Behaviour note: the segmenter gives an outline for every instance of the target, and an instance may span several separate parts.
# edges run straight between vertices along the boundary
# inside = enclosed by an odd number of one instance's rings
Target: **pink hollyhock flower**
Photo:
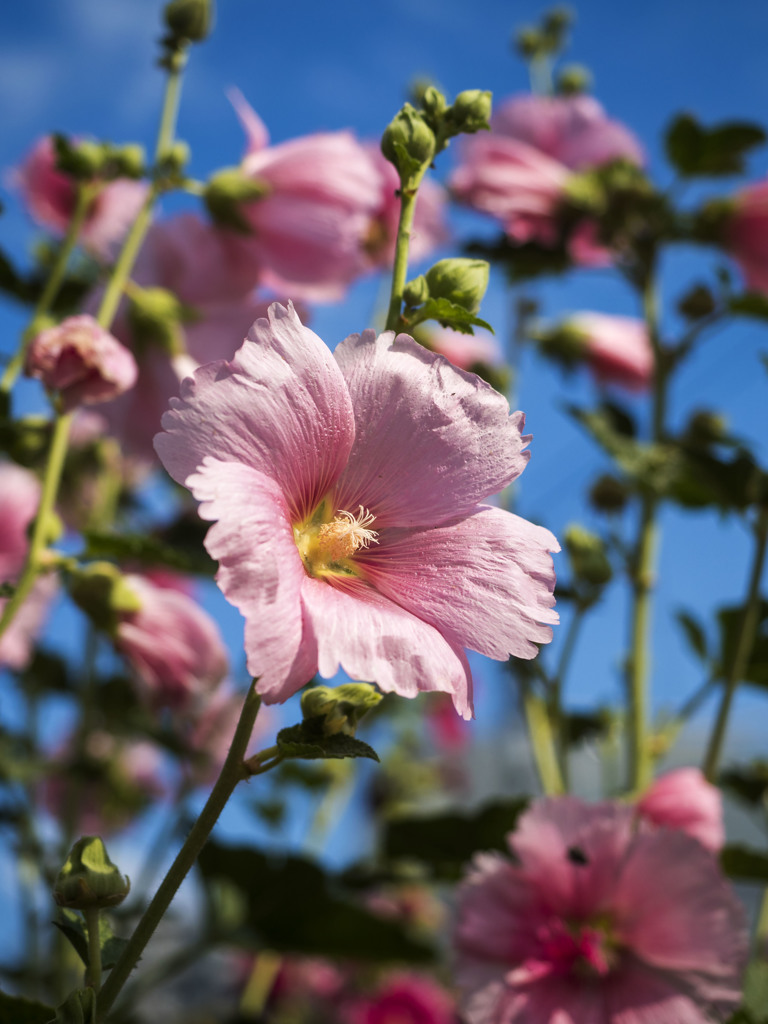
[[[0,463],[0,583],[15,583],[23,568],[29,547],[28,530],[37,512],[40,495],[40,483],[30,471],[11,463]],[[0,639],[0,665],[20,671],[27,665],[33,645],[38,634],[51,600],[57,588],[54,576],[40,576],[11,623]],[[0,598],[0,615],[8,600]]]
[[[725,842],[722,799],[721,791],[705,779],[701,771],[695,768],[682,768],[667,773],[656,780],[636,804],[637,813],[644,819],[658,826],[681,830],[696,839],[714,853],[719,853]]]
[[[738,264],[750,289],[768,294],[768,179],[748,186],[736,195],[733,208],[725,223],[724,245]]]
[[[500,364],[501,358],[498,343],[492,335],[479,331],[471,336],[445,327],[429,334],[425,339],[429,348],[442,355],[460,369],[469,370],[478,364],[496,366]]]
[[[615,803],[589,805],[571,796],[535,802],[508,838],[513,860],[496,853],[477,854],[472,871],[459,889],[459,917],[455,936],[460,982],[466,994],[465,1015],[468,1024],[539,1024],[702,1024],[728,1016],[741,1001],[740,978],[749,952],[743,911],[710,853],[683,832],[637,829],[634,809]]]
[[[180,710],[188,707],[202,696],[210,695],[227,674],[228,658],[216,622],[187,594],[177,589],[156,585],[147,576],[127,575],[124,579],[126,586],[138,599],[141,605],[139,611],[123,613],[114,638],[115,645],[134,671],[148,698],[154,705]]]
[[[20,190],[32,218],[42,226],[61,236],[66,232],[75,209],[76,201],[76,186],[70,177],[57,170],[55,151],[52,138],[48,135],[37,142],[22,165],[15,171],[14,180]],[[118,179],[105,185],[93,203],[81,231],[80,240],[84,246],[103,259],[110,257],[129,229],[145,200],[148,188],[146,183],[125,179]]]
[[[371,239],[372,227],[385,208],[382,177],[372,156],[351,132],[343,131],[313,134],[269,147],[266,127],[240,94],[235,92],[232,99],[247,135],[247,151],[242,163],[242,172],[266,185],[266,196],[245,205],[244,213],[255,235],[248,242],[254,261],[262,267],[262,282],[270,288],[312,301],[333,301],[342,297],[348,285],[371,265],[366,247]]]
[[[634,391],[646,390],[652,382],[654,371],[654,356],[645,321],[633,318],[588,312],[571,315],[564,324],[568,330],[579,336],[584,345],[583,356],[598,381],[605,384],[615,384]]]
[[[345,1024],[457,1024],[457,1018],[452,998],[445,990],[430,978],[411,974],[402,974],[390,977],[376,992],[352,1001],[344,1014]]]
[[[81,405],[91,405],[109,401],[133,387],[137,380],[138,370],[136,362],[130,351],[87,314],[67,318],[59,324],[43,331],[34,338],[27,353],[26,369],[27,375],[40,379],[49,391],[58,392],[63,410],[69,412]]]
[[[441,694],[435,697],[427,710],[427,722],[432,741],[439,750],[446,754],[456,754],[466,746],[469,740],[468,728],[462,720],[457,718],[450,705],[448,697]]]
[[[450,188],[458,200],[499,220],[510,239],[518,243],[535,241],[545,246],[553,246],[560,236],[558,209],[573,173],[622,158],[638,163],[643,163],[642,149],[632,134],[620,124],[607,118],[600,104],[587,96],[549,97],[524,95],[510,98],[497,109],[491,121],[492,131],[472,136],[462,141],[462,162],[450,177]],[[571,240],[572,259],[586,265],[600,265],[608,261],[607,252],[594,241],[594,227],[580,225]]]
[[[511,415],[505,399],[474,375],[464,373],[404,335],[351,335],[332,354],[318,337],[302,325],[293,308],[274,303],[266,320],[258,320],[233,361],[200,367],[172,403],[155,446],[168,471],[201,501],[200,516],[217,522],[207,534],[206,548],[219,562],[218,585],[245,617],[248,667],[267,703],[286,700],[317,672],[332,677],[341,666],[353,679],[374,680],[384,690],[411,697],[421,690],[449,691],[460,714],[471,716],[471,677],[464,646],[496,658],[533,657],[551,637],[554,573],[549,552],[559,548],[549,531],[479,502],[518,476],[527,462],[522,412]]]

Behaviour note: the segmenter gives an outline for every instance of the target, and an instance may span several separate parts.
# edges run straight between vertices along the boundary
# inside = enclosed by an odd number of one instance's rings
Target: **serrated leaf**
[[[202,549],[195,553],[180,550],[153,538],[138,534],[120,535],[89,530],[85,534],[86,548],[83,558],[96,560],[106,558],[121,562],[136,562],[149,567],[163,566],[181,572],[199,575],[214,576],[218,564]]]
[[[695,618],[692,614],[684,610],[679,610],[674,614],[677,620],[682,629],[691,648],[703,662],[708,658],[706,633],[700,621]]]
[[[704,176],[718,176],[741,173],[745,170],[745,157],[749,150],[763,143],[766,138],[764,130],[759,126],[752,123],[740,121],[727,122],[708,128],[704,127],[691,114],[683,114],[674,119],[667,130],[665,139],[667,155],[673,166],[685,177]]]
[[[0,991],[0,1024],[47,1024],[54,1020],[55,1009],[38,1002],[19,997],[11,996]]]
[[[75,911],[67,908],[59,908],[57,918],[52,923],[65,935],[86,967],[90,964],[87,932],[81,915]],[[110,924],[105,915],[101,914],[99,918],[99,934],[101,950],[102,969],[107,970],[114,967],[127,944],[126,940],[115,935]]]
[[[200,855],[199,866],[212,898],[220,884],[236,898],[237,917],[233,929],[221,937],[231,944],[250,950],[266,948],[277,951],[377,962],[429,963],[435,958],[434,950],[422,940],[411,935],[403,922],[379,917],[348,898],[338,877],[326,873],[320,865],[296,856],[271,856],[246,847],[227,847],[209,842]]]
[[[768,884],[768,854],[763,852],[739,845],[733,844],[727,844],[720,853],[720,862],[723,872],[730,878],[734,880]]]
[[[528,805],[526,797],[512,800],[496,800],[472,812],[453,810],[429,816],[411,816],[394,819],[386,824],[383,841],[384,854],[387,859],[413,859],[428,865],[436,877],[454,879],[460,875],[462,866],[479,850],[507,850],[506,838],[514,829],[520,815]]]
[[[435,320],[443,326],[467,334],[473,334],[472,326],[479,326],[493,333],[491,325],[462,307],[446,298],[430,298],[408,318],[408,323],[411,328],[427,320]]]
[[[276,742],[281,755],[286,758],[314,759],[337,758],[368,758],[379,762],[379,757],[371,746],[355,737],[340,733],[324,737],[319,727],[324,720],[322,716],[318,719],[309,718],[296,725],[282,729],[277,735]]]
[[[735,315],[739,315],[762,320],[768,320],[768,297],[758,292],[752,291],[733,296],[729,299],[728,306],[730,312]]]

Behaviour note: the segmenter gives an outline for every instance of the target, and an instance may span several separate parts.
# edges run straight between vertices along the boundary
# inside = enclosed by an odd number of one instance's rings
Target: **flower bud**
[[[86,836],[77,841],[72,848],[64,865],[58,875],[53,893],[57,905],[74,909],[107,908],[119,905],[130,892],[130,882],[127,876],[123,876],[109,857],[102,839],[97,836]]]
[[[574,15],[572,10],[566,6],[561,5],[554,8],[544,14],[542,23],[544,31],[548,34],[554,34],[561,33],[571,26],[574,20]]]
[[[247,177],[240,168],[226,168],[212,176],[207,183],[204,195],[204,201],[211,216],[218,225],[230,228],[244,234],[252,234],[250,225],[240,209],[241,204],[257,200],[267,195],[271,189],[267,183],[256,178]]]
[[[166,6],[163,14],[165,23],[172,37],[177,41],[192,42],[200,42],[206,39],[213,27],[214,19],[214,9],[213,0],[172,0]]]
[[[454,134],[463,133],[475,133],[480,130],[490,129],[489,119],[491,115],[492,97],[491,91],[473,90],[466,90],[458,94],[447,115],[452,127]]]
[[[576,524],[571,524],[567,529],[565,535],[565,545],[574,575],[579,579],[593,586],[602,586],[609,582],[612,577],[612,568],[606,554],[605,545],[601,538]]]
[[[429,85],[423,91],[420,97],[420,104],[431,123],[442,117],[446,111],[447,107],[447,102],[445,96],[434,85]]]
[[[305,691],[301,698],[301,708],[304,719],[323,718],[322,727],[323,734],[327,736],[343,733],[350,736],[354,736],[357,724],[364,715],[381,701],[383,695],[369,683],[352,683],[335,687],[317,686]]]
[[[529,26],[525,26],[517,31],[514,36],[514,45],[519,55],[525,60],[529,60],[538,56],[542,50],[543,42],[542,36],[539,30]]]
[[[403,291],[403,298],[406,306],[410,307],[414,307],[426,302],[430,294],[428,285],[425,276],[421,275],[406,284]]]
[[[40,379],[49,391],[57,392],[64,412],[68,412],[82,405],[96,404],[111,400],[134,386],[138,373],[137,365],[131,352],[87,314],[65,319],[59,324],[43,331],[34,338],[27,354],[26,371],[28,375]]]
[[[592,84],[592,76],[588,68],[578,64],[573,64],[562,68],[557,77],[556,90],[559,95],[578,95],[587,92]]]
[[[709,410],[697,410],[691,415],[684,433],[684,438],[689,444],[705,447],[720,443],[728,436],[728,422],[725,416]]]
[[[115,634],[122,616],[140,611],[142,606],[140,598],[130,587],[117,567],[108,562],[99,561],[90,564],[78,571],[70,588],[70,595],[75,602],[88,616],[97,627],[110,634]]]
[[[445,298],[473,314],[477,313],[488,286],[489,278],[489,264],[485,261],[466,258],[449,258],[440,261],[428,270],[425,276],[431,298]]]
[[[422,113],[406,103],[393,119],[384,131],[381,142],[381,150],[386,159],[395,166],[403,183],[410,179],[414,174],[424,170],[431,163],[436,151],[436,138]]]
[[[118,176],[135,179],[141,178],[145,172],[146,166],[146,159],[144,147],[138,144],[127,144],[116,149],[111,156]]]
[[[106,158],[106,149],[102,144],[87,140],[72,142],[63,135],[55,134],[53,140],[55,149],[57,169],[78,180],[88,180],[96,177],[103,166]]]
[[[608,514],[620,512],[624,509],[629,498],[628,490],[625,484],[617,478],[609,474],[604,474],[594,483],[589,493],[590,502],[597,510]]]
[[[195,320],[195,311],[180,302],[176,295],[163,288],[136,289],[131,292],[128,315],[133,337],[139,349],[145,346],[157,346],[172,357],[186,352],[182,324]]]

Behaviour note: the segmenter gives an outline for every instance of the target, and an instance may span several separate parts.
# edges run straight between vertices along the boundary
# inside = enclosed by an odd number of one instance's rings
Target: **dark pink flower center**
[[[615,943],[605,922],[580,922],[570,923],[557,918],[538,928],[536,936],[540,944],[538,960],[550,966],[548,972],[560,975],[604,976],[610,972],[614,959]]]

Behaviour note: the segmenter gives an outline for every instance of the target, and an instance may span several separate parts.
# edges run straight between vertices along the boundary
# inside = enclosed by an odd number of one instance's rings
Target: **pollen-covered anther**
[[[367,548],[371,543],[378,543],[378,536],[376,531],[369,528],[376,518],[360,504],[357,515],[340,509],[331,523],[327,523],[320,527],[317,537],[318,546],[322,551],[324,558],[327,562],[336,562],[350,557],[359,550]]]

